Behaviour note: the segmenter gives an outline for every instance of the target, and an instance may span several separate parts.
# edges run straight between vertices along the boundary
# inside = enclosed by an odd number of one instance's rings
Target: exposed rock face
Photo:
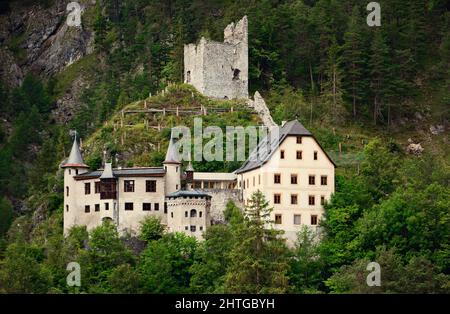
[[[254,100],[249,99],[247,102],[248,106],[256,111],[264,125],[266,127],[270,130],[273,127],[277,126],[272,117],[271,116],[270,111],[267,106],[264,100],[258,91],[256,91],[254,95]]]
[[[74,116],[76,112],[77,112],[81,109],[82,105],[79,100],[80,97],[84,88],[86,88],[88,85],[83,76],[78,76],[72,83],[68,90],[56,101],[56,108],[52,110],[52,114],[56,122],[62,124],[69,122]]]
[[[444,132],[445,130],[445,129],[444,125],[435,125],[437,126],[432,125],[430,128],[430,132],[434,135],[437,135]]]
[[[412,143],[414,142],[410,139],[408,139],[409,144],[406,149],[407,153],[415,155],[420,155],[424,150],[420,143]]]
[[[80,27],[68,26],[66,22],[67,16],[66,7],[68,1],[60,0],[55,0],[51,7],[45,8],[35,5],[24,7],[16,3],[11,4],[11,10],[5,15],[0,16],[0,62],[2,66],[0,70],[0,79],[12,86],[16,86],[20,84],[25,74],[31,71],[44,78],[49,77],[57,73],[62,69],[92,51],[93,36],[91,31],[83,27],[83,23]],[[82,10],[87,8],[81,5]],[[87,1],[88,5],[93,5]]]

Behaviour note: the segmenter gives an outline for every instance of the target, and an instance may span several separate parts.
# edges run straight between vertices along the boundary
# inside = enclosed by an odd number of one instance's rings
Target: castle
[[[202,36],[198,44],[189,44],[184,46],[184,82],[192,85],[203,94],[210,97],[225,99],[248,98],[248,23],[247,18],[245,15],[236,25],[232,23],[227,26],[224,31],[224,43],[207,40]]]
[[[254,99],[256,103],[264,103],[263,109],[270,130],[266,138],[262,139],[239,169],[231,173],[196,172],[190,163],[183,169],[175,138],[171,137],[163,164],[159,167],[112,168],[112,163],[105,163],[102,170],[90,171],[83,159],[75,137],[69,158],[60,167],[64,169],[64,233],[76,225],[84,225],[90,230],[106,220],[114,222],[120,232],[136,233],[139,229],[141,221],[148,215],[158,216],[170,232],[184,232],[201,240],[203,233],[210,225],[223,222],[223,210],[230,199],[242,208],[247,204],[251,194],[258,190],[262,191],[273,210],[271,216],[275,228],[284,230],[288,243],[293,243],[302,225],[317,226],[323,214],[323,206],[334,192],[335,165],[312,134],[297,119],[275,127],[263,100]],[[245,17],[235,25],[231,23],[225,30],[225,43],[209,42],[202,38],[199,45],[185,45],[185,80],[207,96],[219,98],[248,98],[247,18]]]

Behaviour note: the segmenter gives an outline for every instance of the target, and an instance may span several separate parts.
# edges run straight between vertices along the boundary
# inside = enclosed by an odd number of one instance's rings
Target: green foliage
[[[1,238],[5,235],[9,228],[11,224],[13,217],[13,213],[12,206],[11,202],[7,199],[3,197],[0,197],[0,238]]]
[[[448,287],[449,275],[439,274],[435,266],[428,260],[421,256],[414,257],[407,263],[403,263],[401,258],[394,249],[388,250],[381,247],[377,251],[375,260],[380,264],[381,274],[381,286],[377,286],[371,287],[367,285],[366,278],[369,273],[366,269],[370,259],[360,259],[356,260],[350,265],[343,266],[340,270],[327,280],[326,283],[330,288],[333,293],[415,293],[419,294],[430,293],[449,293]]]
[[[195,238],[187,236],[184,233],[166,234],[159,240],[150,242],[147,247],[142,253],[138,269],[140,275],[142,280],[144,293],[185,293],[189,291],[189,283],[191,275],[189,269],[194,261],[194,256],[197,246],[197,242]]]
[[[160,239],[162,237],[165,230],[165,226],[161,224],[161,218],[158,217],[148,216],[142,221],[141,220],[140,233],[139,238],[144,241],[148,242]]]
[[[296,242],[290,260],[290,264],[289,277],[293,293],[316,293],[320,291],[322,287],[321,286],[323,280],[322,271],[324,267],[324,262],[320,254],[319,245],[319,240],[317,233],[305,225],[298,233]]]
[[[224,290],[228,293],[281,293],[286,292],[289,288],[287,274],[289,267],[286,256],[287,252],[287,248],[284,241],[279,237],[280,231],[266,227],[270,223],[269,216],[272,209],[268,207],[268,203],[261,191],[257,191],[251,195],[245,211],[245,221],[243,225],[235,231],[236,238],[241,240],[234,244],[230,252],[231,263],[227,269],[225,277]]]
[[[5,253],[5,257],[0,264],[0,291],[2,290],[8,293],[45,293],[49,288],[51,281],[51,274],[41,263],[44,257],[43,250],[39,247],[22,242],[9,245]]]

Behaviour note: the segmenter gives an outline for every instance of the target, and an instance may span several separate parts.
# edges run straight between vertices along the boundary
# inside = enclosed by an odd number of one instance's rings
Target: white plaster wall
[[[296,234],[300,229],[302,225],[310,225],[311,219],[311,215],[317,215],[319,221],[324,212],[323,207],[320,203],[320,197],[325,195],[325,200],[329,200],[335,188],[334,183],[334,166],[313,138],[304,136],[302,138],[302,144],[296,144],[296,136],[289,136],[284,141],[277,149],[272,157],[266,164],[261,167],[238,176],[240,181],[245,180],[246,187],[243,191],[243,196],[244,200],[248,199],[252,193],[259,189],[263,192],[270,205],[274,209],[271,215],[271,219],[275,220],[275,214],[282,214],[282,224],[274,224],[275,228],[284,230],[286,233],[286,237],[291,244],[296,240]],[[301,225],[294,225],[294,214],[301,214]],[[274,174],[281,174],[281,184],[274,184]],[[274,194],[281,194],[281,204],[274,204]],[[298,202],[295,206],[291,204],[291,194],[297,194]],[[310,194],[315,196],[315,206],[309,205],[308,200]],[[327,175],[327,186],[321,186],[321,175]],[[315,185],[309,185],[309,175],[316,175]],[[297,184],[291,184],[290,178],[292,174],[297,174]],[[296,150],[301,150],[303,155],[301,160],[296,159]],[[280,151],[285,150],[285,159],[280,159]],[[318,152],[318,160],[313,159],[314,150]],[[255,185],[253,185],[253,178],[255,178]]]
[[[146,216],[151,215],[160,217],[163,224],[167,224],[167,214],[164,213],[165,191],[165,182],[164,177],[119,177],[118,184],[118,191],[119,191],[117,200],[118,204],[119,222],[119,231],[122,232],[126,230],[134,234],[138,234],[140,223]],[[135,192],[124,192],[124,180],[135,180]],[[156,192],[146,192],[146,180],[156,180]],[[125,202],[129,202],[133,203],[133,211],[125,210]],[[143,203],[151,203],[151,211],[143,211]],[[155,203],[159,203],[159,210],[155,212],[154,207]]]
[[[199,241],[203,239],[203,233],[210,225],[210,201],[205,199],[185,198],[180,198],[172,200],[167,200],[168,206],[167,222],[169,232],[182,232],[188,235],[196,237]],[[190,217],[190,212],[194,208],[197,212],[197,217]],[[197,227],[195,232],[191,232],[190,228],[193,224]],[[202,217],[198,216],[200,211],[202,212]],[[186,210],[188,213],[188,217],[185,217]],[[199,230],[201,226],[203,230]]]

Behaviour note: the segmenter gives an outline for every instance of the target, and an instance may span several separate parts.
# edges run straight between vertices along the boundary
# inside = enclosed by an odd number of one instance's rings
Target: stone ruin
[[[200,92],[206,96],[221,99],[233,99],[248,98],[248,24],[247,17],[245,16],[238,22],[229,24],[224,31],[224,42],[219,42],[208,40],[202,37],[198,44],[189,44],[184,46],[184,82],[192,85]]]

